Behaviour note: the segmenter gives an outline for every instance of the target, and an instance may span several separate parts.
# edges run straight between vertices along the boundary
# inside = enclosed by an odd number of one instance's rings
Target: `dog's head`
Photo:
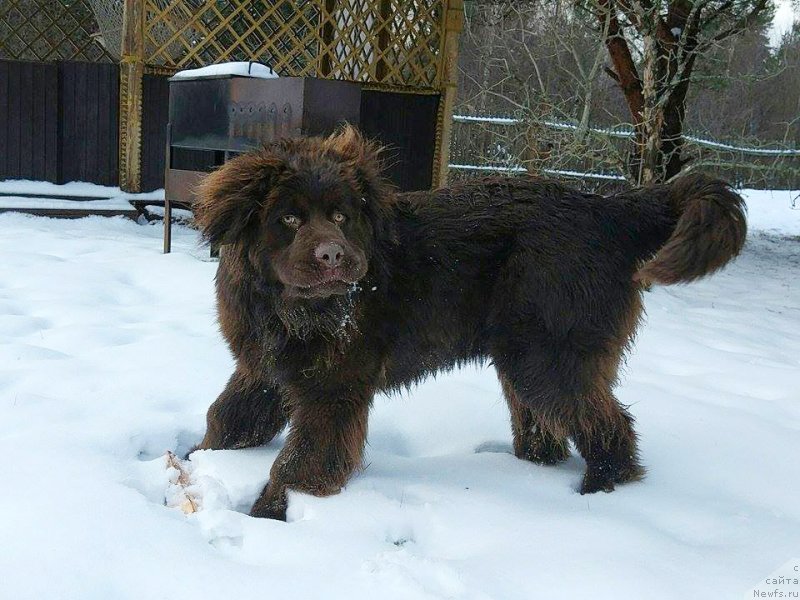
[[[282,284],[284,298],[321,298],[344,294],[367,273],[370,260],[378,242],[391,237],[389,213],[393,193],[390,186],[380,175],[379,146],[363,139],[354,128],[347,126],[329,137],[285,139],[258,150],[235,158],[205,178],[198,190],[198,202],[195,208],[195,220],[206,239],[215,245],[230,244],[239,246],[258,273],[267,279]]]

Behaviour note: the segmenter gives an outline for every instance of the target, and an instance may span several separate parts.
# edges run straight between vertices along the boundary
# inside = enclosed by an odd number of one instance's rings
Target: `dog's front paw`
[[[287,506],[288,502],[285,489],[281,489],[268,483],[261,495],[254,504],[250,512],[250,516],[258,518],[267,518],[277,520],[286,521]]]

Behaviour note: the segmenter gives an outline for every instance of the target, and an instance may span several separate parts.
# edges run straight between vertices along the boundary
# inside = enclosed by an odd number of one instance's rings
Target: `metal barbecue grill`
[[[328,134],[345,121],[359,126],[363,133],[385,145],[385,175],[402,191],[428,189],[432,183],[437,120],[440,98],[438,94],[413,94],[363,88],[359,83],[335,80],[288,77],[261,79],[237,75],[170,78],[170,91],[165,181],[164,252],[169,252],[171,245],[171,219],[173,204],[190,207],[194,200],[194,189],[203,176],[235,155],[284,137]]]
[[[170,83],[169,116],[165,180],[164,253],[171,250],[171,217],[173,204],[191,206],[194,200],[194,189],[203,176],[235,155],[284,137],[328,134],[343,122],[360,123],[361,85],[357,83],[310,78],[288,78],[262,79],[232,75],[192,78],[171,78]]]

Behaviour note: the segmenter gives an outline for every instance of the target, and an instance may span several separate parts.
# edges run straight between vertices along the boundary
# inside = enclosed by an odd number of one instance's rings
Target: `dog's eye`
[[[335,211],[332,216],[333,222],[337,224],[338,225],[340,225],[346,221],[346,217],[343,213],[336,211]]]
[[[282,223],[288,227],[294,229],[299,229],[301,224],[301,220],[298,216],[294,215],[284,215],[282,218]]]

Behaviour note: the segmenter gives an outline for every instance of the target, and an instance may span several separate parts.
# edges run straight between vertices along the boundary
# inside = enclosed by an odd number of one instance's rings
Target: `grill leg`
[[[166,254],[171,252],[171,204],[168,198],[165,197],[164,227],[164,236],[163,241],[164,247],[163,252]]]

